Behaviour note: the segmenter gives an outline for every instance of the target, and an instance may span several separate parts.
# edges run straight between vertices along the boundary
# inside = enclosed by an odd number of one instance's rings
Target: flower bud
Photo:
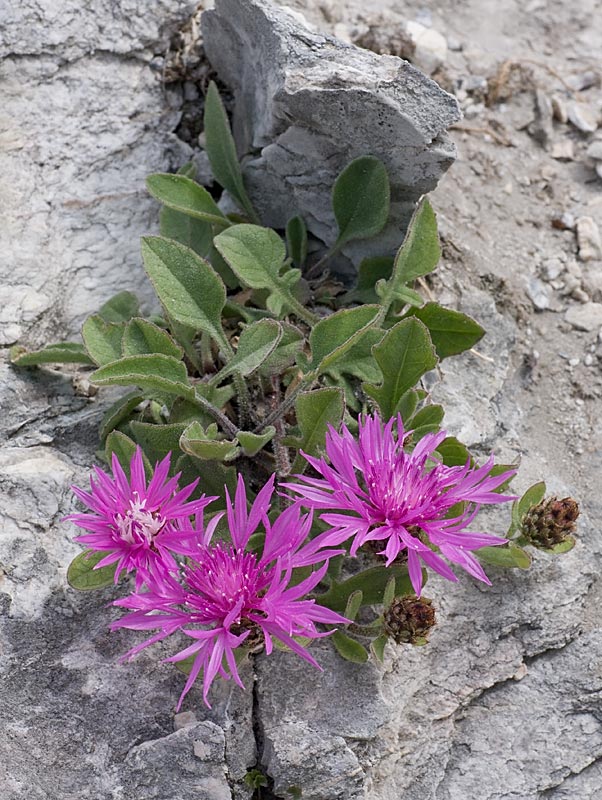
[[[524,517],[521,526],[521,534],[534,546],[540,549],[551,550],[572,540],[572,535],[576,529],[576,521],[579,515],[579,507],[577,501],[570,497],[560,499],[552,497],[544,500],[536,506],[531,507]]]
[[[384,612],[384,631],[399,644],[423,645],[427,643],[428,634],[436,623],[436,615],[431,599],[411,595],[403,597],[395,598],[391,604]]]

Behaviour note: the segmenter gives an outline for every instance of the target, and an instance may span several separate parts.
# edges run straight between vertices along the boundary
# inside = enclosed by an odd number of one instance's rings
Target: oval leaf
[[[100,315],[96,314],[87,318],[82,327],[82,336],[88,352],[96,364],[100,366],[119,359],[122,353],[122,341],[124,330],[124,323],[108,323]]]
[[[16,346],[12,347],[10,351],[10,358],[12,363],[18,366],[35,366],[50,363],[73,363],[92,364],[94,363],[81,344],[68,342],[63,343],[49,344],[39,350],[31,351],[27,351],[24,347]]]
[[[455,310],[444,308],[435,302],[425,304],[422,308],[412,310],[412,315],[422,321],[429,330],[431,338],[440,359],[455,355],[470,349],[484,336],[485,330],[472,318]]]
[[[300,394],[296,401],[295,405],[298,425],[301,431],[301,438],[289,439],[286,443],[301,449],[307,454],[313,456],[317,455],[324,449],[326,433],[330,424],[337,429],[343,419],[344,409],[344,399],[342,391],[334,386]],[[307,466],[307,462],[299,453],[295,459],[291,470],[293,474],[303,472]]]
[[[438,361],[427,328],[420,321],[410,318],[400,322],[388,331],[380,343],[373,348],[374,356],[382,372],[383,380],[379,386],[372,384],[364,384],[364,389],[379,405],[383,417],[386,421],[396,413],[398,404],[406,392],[414,386],[425,373],[433,369]]]
[[[217,205],[208,191],[193,180],[183,175],[158,173],[148,176],[146,184],[151,195],[168,207],[183,214],[223,227],[227,227],[231,224]]]
[[[215,84],[212,80],[209,86],[205,100],[204,122],[205,147],[213,174],[218,183],[232,195],[253,221],[258,221],[256,213],[253,208],[244,186],[243,179],[227,115]]]
[[[75,557],[68,567],[67,574],[67,578],[68,582],[71,587],[80,591],[88,591],[107,587],[113,584],[116,568],[116,564],[106,566],[99,569],[93,569],[100,561],[108,555],[108,552],[100,551],[86,550]]]
[[[265,319],[246,326],[242,331],[239,337],[238,345],[235,355],[228,363],[212,380],[211,384],[217,384],[236,371],[245,377],[254,373],[272,353],[278,344],[282,336],[282,328],[276,320]]]
[[[184,363],[170,356],[158,354],[149,355],[128,356],[102,366],[90,375],[90,381],[99,386],[112,385],[135,385],[148,392],[168,393],[190,398],[194,398],[194,390],[188,383],[187,371]]]
[[[363,645],[340,631],[335,631],[330,638],[340,656],[346,660],[355,663],[365,663],[368,659],[368,653]]]
[[[379,314],[379,305],[365,305],[354,308],[341,310],[321,320],[313,328],[309,338],[312,354],[311,368],[321,372],[327,371],[343,358],[348,351],[356,344],[373,324]]]
[[[387,222],[390,204],[390,189],[386,168],[380,160],[371,156],[365,156],[354,160],[344,169],[335,182],[332,198],[333,208],[339,231],[335,248],[339,248],[351,240],[369,238],[379,233]]]
[[[171,337],[166,331],[154,324],[142,318],[137,317],[128,322],[123,333],[122,346],[122,356],[159,353],[181,359],[184,351]]]
[[[142,241],[142,252],[145,269],[161,302],[170,316],[181,324],[207,333],[219,343],[223,345],[225,338],[221,324],[221,316],[226,300],[226,290],[224,284],[209,263],[188,248],[176,242],[158,237],[145,237]]]

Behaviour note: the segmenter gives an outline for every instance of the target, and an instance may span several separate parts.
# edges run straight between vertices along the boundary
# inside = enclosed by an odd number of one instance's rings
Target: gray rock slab
[[[144,181],[149,171],[174,169],[188,159],[188,148],[171,133],[179,121],[179,94],[163,87],[160,70],[150,68],[155,54],[165,54],[170,33],[196,5],[188,0],[154,3],[144,0],[128,3],[78,3],[64,0],[58,4],[29,2],[10,5],[2,20],[0,78],[2,85],[1,131],[3,184],[2,189],[3,224],[0,228],[0,275],[4,286],[0,316],[0,346],[26,338],[35,344],[76,333],[86,315],[120,288],[140,288],[142,274],[138,237],[156,227],[157,205],[146,193]],[[145,285],[142,296],[150,303],[153,295]]]
[[[357,156],[371,154],[381,158],[389,170],[397,225],[389,233],[390,248],[397,246],[416,199],[433,188],[455,158],[455,148],[445,130],[461,117],[456,100],[408,62],[393,56],[380,56],[331,37],[314,33],[291,14],[264,0],[218,0],[215,9],[202,15],[202,28],[207,55],[219,74],[235,93],[234,132],[240,154],[246,156],[245,175],[251,196],[265,224],[281,228],[297,213],[304,217],[311,232],[330,245],[337,235],[330,199],[332,187],[339,172]],[[356,246],[347,250],[357,258],[366,247]]]

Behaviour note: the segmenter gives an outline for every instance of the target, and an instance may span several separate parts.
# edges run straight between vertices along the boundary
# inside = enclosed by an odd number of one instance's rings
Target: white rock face
[[[185,161],[187,148],[172,133],[179,119],[179,97],[162,86],[160,69],[151,69],[152,57],[166,53],[169,35],[196,5],[189,0],[155,3],[142,1],[129,3],[67,3],[14,3],[3,19],[1,76],[3,101],[0,116],[3,224],[0,228],[0,275],[4,286],[0,326],[0,344],[10,344],[24,337],[36,343],[77,331],[84,317],[115,292],[124,288],[138,288],[142,285],[138,238],[156,224],[156,205],[145,191],[144,178],[151,171],[176,167]],[[143,292],[149,300],[152,295],[145,283]]]

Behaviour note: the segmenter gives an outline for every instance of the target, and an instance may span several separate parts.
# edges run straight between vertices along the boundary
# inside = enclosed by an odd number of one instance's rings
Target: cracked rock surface
[[[446,426],[482,456],[492,451],[503,464],[522,456],[517,492],[545,477],[551,492],[579,497],[583,507],[577,547],[561,559],[537,553],[530,572],[490,572],[491,589],[464,577],[455,585],[432,577],[426,591],[436,604],[439,622],[426,648],[388,646],[383,667],[343,663],[326,642],[315,643],[323,674],[280,651],[243,666],[244,692],[229,684],[215,684],[210,712],[195,688],[175,714],[184,677],[160,659],[173,651],[161,645],[123,666],[117,658],[132,646],[132,632],[108,633],[108,623],[120,613],[106,606],[121,590],[86,595],[67,588],[65,570],[78,549],[70,525],[60,520],[73,509],[69,485],[85,483],[103,411],[113,398],[108,390],[88,399],[74,389],[75,370],[14,370],[0,350],[0,797],[11,800],[251,800],[243,777],[258,764],[273,782],[265,797],[340,800],[598,800],[602,795],[602,628],[600,622],[602,440],[599,330],[577,330],[564,321],[565,304],[536,312],[525,293],[525,275],[539,269],[560,273],[580,256],[574,232],[551,230],[550,218],[560,210],[601,221],[598,189],[574,164],[557,163],[520,125],[526,103],[521,93],[497,115],[509,126],[516,122],[513,148],[479,134],[454,134],[459,158],[433,196],[443,241],[443,259],[429,289],[440,302],[473,315],[489,332],[476,351],[442,364],[443,381],[433,378],[432,395],[446,406]],[[160,80],[161,62],[171,36],[197,3],[122,0],[116,3],[22,3],[6,12],[0,37],[3,104],[0,114],[5,222],[0,228],[0,342],[37,344],[74,336],[84,316],[117,290],[130,287],[150,303],[151,289],[142,279],[137,237],[156,228],[158,211],[143,189],[146,173],[175,169],[191,156],[191,148],[175,136],[182,100],[178,87],[166,91]],[[290,160],[285,203],[305,203],[316,235],[330,236],[323,191],[311,209],[311,186],[329,185],[330,177],[313,173],[300,113],[313,107],[302,90],[305,80],[314,99],[326,90],[315,62],[320,53],[329,81],[338,70],[353,96],[360,84],[374,105],[394,103],[391,75],[400,62],[361,53],[362,74],[350,78],[353,47],[341,47],[321,33],[342,33],[369,11],[386,14],[378,35],[399,21],[399,4],[380,0],[289,0],[318,31],[299,35],[300,25],[261,2],[220,0],[235,20],[244,8],[256,10],[257,40],[208,16],[205,42],[224,79],[250,101],[269,104],[262,131],[237,125],[238,143],[252,153],[247,172],[268,216],[278,168]],[[526,12],[516,0],[506,0],[502,27],[489,0],[426,2],[406,3],[409,18],[428,6],[436,28],[463,45],[449,55],[448,72],[476,77],[496,58],[542,57],[533,42],[550,51],[550,67],[563,74],[591,63],[602,44],[593,2],[561,7]],[[272,46],[273,93],[227,65],[242,63],[243,51],[211,52],[211,30],[220,43],[242,41],[249,55]],[[404,73],[434,94],[449,125],[455,106],[438,87],[404,66]],[[445,167],[419,124],[424,150],[437,170]],[[290,72],[275,42],[286,40],[295,69]],[[328,156],[333,128],[315,128]],[[498,531],[507,517],[495,511],[483,525]],[[602,261],[588,261],[585,278],[600,273]],[[382,77],[380,95],[368,83],[368,73]],[[336,122],[318,103],[320,121]],[[578,309],[580,300],[568,297],[561,302]]]

